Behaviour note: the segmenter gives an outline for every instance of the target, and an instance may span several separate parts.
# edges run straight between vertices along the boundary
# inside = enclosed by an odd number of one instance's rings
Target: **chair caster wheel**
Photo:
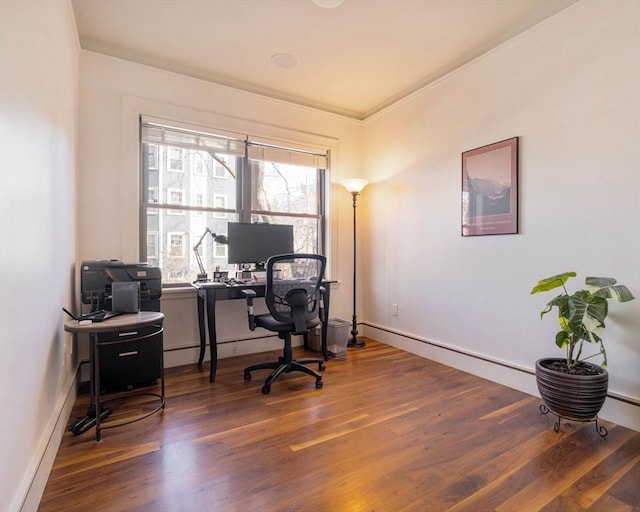
[[[319,363],[318,367],[319,371],[323,371],[327,368],[326,367],[323,363]]]
[[[321,380],[317,380],[315,385],[316,389],[321,389],[323,386],[323,382]]]
[[[270,386],[265,385],[265,386],[262,387],[262,393],[266,395],[270,393]]]
[[[244,379],[244,381],[250,381],[251,379],[251,374],[249,373],[245,373],[243,377]]]

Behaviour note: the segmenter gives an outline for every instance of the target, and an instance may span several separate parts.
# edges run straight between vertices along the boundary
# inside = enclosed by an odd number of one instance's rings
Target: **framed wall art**
[[[518,234],[518,156],[519,137],[506,140],[463,152],[462,157],[462,236],[472,236],[496,234]]]

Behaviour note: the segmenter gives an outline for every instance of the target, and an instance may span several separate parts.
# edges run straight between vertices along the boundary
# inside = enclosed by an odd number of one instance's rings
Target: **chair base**
[[[293,371],[297,371],[302,372],[314,377],[316,380],[315,386],[317,390],[323,387],[322,377],[319,373],[305,365],[310,364],[318,364],[318,370],[321,371],[325,370],[324,360],[317,358],[308,358],[297,360],[292,360],[292,354],[290,342],[285,341],[284,355],[279,357],[278,361],[262,363],[250,366],[244,369],[244,381],[251,381],[251,372],[256,370],[269,369],[273,370],[264,383],[262,390],[263,394],[269,394],[271,388],[271,384],[283,373],[289,373]]]

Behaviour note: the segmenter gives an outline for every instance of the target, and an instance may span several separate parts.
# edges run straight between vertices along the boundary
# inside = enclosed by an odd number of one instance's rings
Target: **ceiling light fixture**
[[[326,9],[334,8],[338,7],[343,4],[344,0],[312,0],[314,4],[322,8],[328,8]]]
[[[272,63],[279,67],[288,69],[296,67],[298,63],[296,57],[292,55],[284,53],[279,53],[271,56]]]

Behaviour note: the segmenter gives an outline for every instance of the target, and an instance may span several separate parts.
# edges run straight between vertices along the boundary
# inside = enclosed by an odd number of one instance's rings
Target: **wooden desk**
[[[196,282],[191,285],[197,290],[197,301],[200,344],[200,350],[198,364],[202,365],[204,360],[206,345],[206,332],[208,328],[211,360],[210,359],[210,382],[215,382],[217,367],[217,340],[215,310],[217,301],[224,300],[235,300],[242,299],[246,301],[246,297],[242,294],[242,290],[250,289],[255,291],[257,297],[265,297],[265,284],[226,285],[222,283],[208,282]],[[327,324],[329,316],[330,290],[330,282],[328,281],[322,283],[326,291],[323,296],[324,304],[325,320],[322,324],[321,331],[321,340],[324,359],[328,361],[327,340]],[[305,336],[305,349],[308,344]]]
[[[98,335],[102,333],[118,334],[136,339],[137,330],[149,326],[157,325],[159,330],[153,334],[162,336],[162,326],[165,315],[159,312],[143,311],[136,313],[119,315],[100,322],[94,322],[87,324],[82,324],[75,320],[66,321],[64,325],[65,331],[77,334],[89,334],[90,344],[90,359],[91,407],[95,416],[96,442],[101,442],[101,430],[107,428],[113,428],[134,422],[145,418],[165,407],[164,384],[164,372],[162,358],[160,371],[161,381],[161,394],[151,393],[129,393],[125,396],[142,395],[151,395],[160,399],[160,405],[152,411],[140,417],[120,423],[101,426],[101,417],[100,382],[99,342]],[[101,401],[104,403],[121,397],[117,397]],[[91,420],[89,427],[94,426]]]

